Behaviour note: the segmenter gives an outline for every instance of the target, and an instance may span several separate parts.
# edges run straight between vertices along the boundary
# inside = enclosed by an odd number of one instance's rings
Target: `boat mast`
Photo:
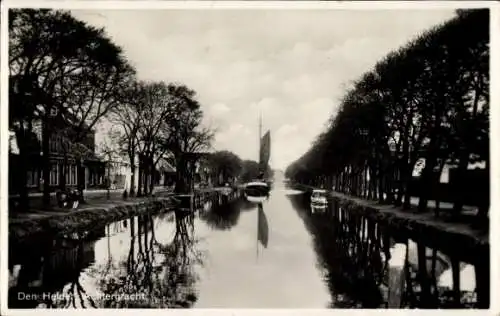
[[[262,134],[262,113],[259,109],[259,162],[260,160],[260,150]]]
[[[259,180],[260,178],[260,174],[262,166],[261,167],[262,162],[260,161],[261,157],[261,153],[262,127],[262,112],[260,108],[259,110],[259,137],[258,148],[259,170]],[[259,249],[258,230],[259,229],[258,224],[258,213],[257,215],[257,225],[256,244],[256,261],[258,261]]]

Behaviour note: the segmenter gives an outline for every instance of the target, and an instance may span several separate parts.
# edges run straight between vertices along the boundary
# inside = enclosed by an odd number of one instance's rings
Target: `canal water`
[[[9,264],[9,308],[99,308],[103,307],[208,308],[467,308],[488,307],[490,294],[476,290],[476,267],[465,262],[451,261],[447,255],[438,250],[425,247],[400,234],[394,235],[386,229],[365,219],[355,219],[332,202],[325,208],[311,208],[307,194],[276,184],[267,200],[258,205],[241,199],[225,205],[212,201],[203,202],[194,212],[178,209],[153,216],[149,215],[140,216],[98,227],[87,235],[86,240],[56,239],[10,249]]]

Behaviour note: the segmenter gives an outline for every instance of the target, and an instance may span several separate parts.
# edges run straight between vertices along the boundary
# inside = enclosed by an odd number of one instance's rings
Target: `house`
[[[105,165],[95,154],[95,132],[90,129],[79,143],[72,142],[71,137],[75,134],[71,123],[62,123],[61,120],[56,124],[51,125],[60,127],[52,132],[49,141],[49,151],[48,153],[51,166],[48,185],[52,191],[56,190],[64,180],[67,188],[77,187],[80,177],[84,177],[85,188],[98,188],[104,186],[104,179]],[[44,187],[42,172],[42,158],[44,154],[42,148],[42,124],[40,120],[33,123],[33,131],[29,141],[27,176],[26,184],[30,192],[42,192]],[[19,169],[18,161],[19,147],[14,133],[10,130],[9,155],[9,194],[16,194],[21,184],[14,171]],[[79,174],[79,170],[83,170],[84,173]],[[84,168],[77,168],[80,166]]]
[[[157,170],[159,174],[159,184],[163,185],[164,186],[170,186],[174,185],[176,177],[176,169],[170,162],[163,158],[159,161],[157,166]]]
[[[130,163],[125,162],[120,160],[105,160],[105,178],[108,179],[109,177],[110,189],[121,189],[130,188],[130,183],[129,185],[131,173]]]
[[[193,173],[193,184],[196,185],[202,183],[206,185],[210,185],[211,183],[215,183],[215,178],[211,173],[208,164],[206,163],[206,159],[209,154],[201,152],[203,153],[186,153],[185,156],[189,160],[190,166],[194,172]],[[163,158],[158,162],[157,171],[159,175],[159,179],[158,184],[161,184],[165,186],[171,186],[175,184],[176,174],[176,168],[170,160]]]

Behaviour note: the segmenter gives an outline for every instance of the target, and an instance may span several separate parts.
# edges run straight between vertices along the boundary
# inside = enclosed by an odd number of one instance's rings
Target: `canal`
[[[452,260],[445,254],[436,249],[430,249],[396,232],[362,218],[354,218],[332,202],[325,208],[311,208],[306,194],[276,183],[268,200],[259,205],[241,199],[225,205],[212,201],[204,202],[193,214],[180,209],[153,216],[145,215],[99,227],[85,234],[85,239],[55,239],[9,249],[9,308],[53,307],[58,308],[129,307],[186,308],[441,308],[476,308],[489,306],[489,292],[476,291],[477,267],[458,260]]]

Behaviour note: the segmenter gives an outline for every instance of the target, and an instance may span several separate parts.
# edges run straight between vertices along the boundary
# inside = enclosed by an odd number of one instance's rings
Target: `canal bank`
[[[139,215],[154,214],[171,211],[175,208],[189,209],[191,205],[196,208],[201,206],[205,200],[218,200],[224,204],[240,196],[239,190],[235,189],[229,194],[225,194],[221,188],[210,188],[201,190],[197,190],[194,194],[181,196],[172,194],[165,196],[112,201],[108,203],[96,205],[89,205],[83,209],[27,214],[22,218],[9,218],[9,245],[17,245],[30,242],[39,239],[63,237],[64,238],[80,238],[80,233],[91,230],[97,226],[103,226],[109,223],[130,218]]]
[[[418,213],[413,210],[403,210],[402,208],[391,205],[380,204],[376,201],[366,200],[354,197],[333,191],[329,193],[333,202],[354,216],[361,216],[374,221],[392,230],[396,233],[401,232],[413,239],[421,240],[427,247],[439,249],[444,251],[452,256],[456,256],[465,261],[471,262],[475,262],[477,258],[484,258],[485,254],[489,259],[489,235],[488,231],[474,228],[468,223],[456,222],[450,222],[443,218],[435,218],[433,212]],[[295,184],[294,187],[311,193],[314,188],[309,186],[299,184]],[[484,263],[488,265],[489,261]]]
[[[464,262],[474,266],[475,286],[478,299],[477,307],[482,308],[488,308],[489,304],[490,270],[490,253],[489,234],[487,230],[476,229],[466,222],[452,222],[440,217],[435,217],[432,211],[424,212],[418,212],[413,209],[407,210],[391,205],[381,204],[376,201],[366,200],[332,191],[329,195],[334,208],[338,208],[343,217],[347,217],[357,235],[366,235],[367,222],[375,223],[380,229],[390,233],[395,238],[399,239],[406,244],[410,241],[418,241],[419,248],[418,253],[419,269],[425,271],[426,262],[428,258],[426,249],[431,249],[443,252],[454,265],[452,271],[453,277],[453,290],[456,301],[460,301],[460,262]],[[314,188],[310,186],[295,184],[295,187],[310,194]]]
[[[21,219],[9,219],[9,240],[10,244],[20,244],[30,242],[39,238],[50,237],[50,238],[67,236],[73,233],[89,230],[96,226],[146,213],[153,213],[172,208],[174,204],[172,197],[162,197],[129,201],[123,201],[111,203],[107,205],[99,205],[82,209],[70,210],[64,213],[60,212],[53,212],[56,214],[36,217],[29,217]]]

